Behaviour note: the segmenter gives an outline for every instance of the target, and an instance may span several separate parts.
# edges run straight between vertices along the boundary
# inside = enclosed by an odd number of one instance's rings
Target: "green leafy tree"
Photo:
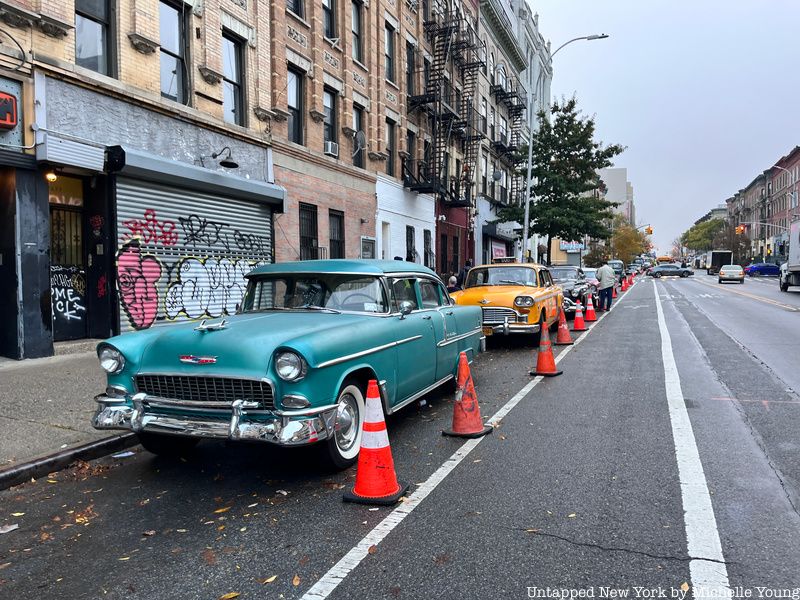
[[[715,236],[726,229],[728,223],[723,219],[711,219],[697,224],[696,224],[682,234],[680,241],[682,245],[691,250],[703,252],[714,249],[714,244]]]
[[[651,245],[647,237],[642,231],[638,230],[629,223],[627,219],[620,215],[616,215],[614,219],[614,224],[612,242],[615,256],[627,264],[631,263],[634,258],[650,250]]]
[[[612,165],[611,159],[623,151],[625,147],[615,144],[606,146],[595,140],[595,120],[581,115],[575,97],[562,102],[553,104],[549,121],[543,111],[539,112],[540,130],[533,137],[533,158],[532,173],[535,183],[532,190],[529,227],[532,232],[547,237],[547,253],[546,263],[550,261],[552,239],[557,237],[566,240],[578,240],[587,235],[599,239],[609,239],[611,232],[607,225],[613,216],[612,209],[617,205],[588,193],[601,187],[602,182],[597,175],[598,170]],[[524,203],[499,210],[499,221],[524,222]],[[526,167],[523,163],[521,170],[524,178]]]

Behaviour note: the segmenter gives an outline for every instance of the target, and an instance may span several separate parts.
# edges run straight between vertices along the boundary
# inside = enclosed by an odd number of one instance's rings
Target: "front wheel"
[[[788,292],[789,285],[788,282],[779,281],[779,287],[781,292]]]
[[[188,455],[198,442],[198,439],[173,435],[169,435],[146,432],[142,432],[137,434],[140,444],[148,451],[159,456],[172,457],[180,457]]]
[[[663,275],[659,272],[660,273],[655,273],[653,276],[656,278],[661,278],[662,276]]]
[[[718,280],[718,284],[721,284],[723,280],[720,278]]]
[[[688,273],[687,272],[683,272],[679,275],[683,278],[687,277],[688,275]]]
[[[349,379],[343,384],[337,399],[337,412],[334,422],[332,435],[323,445],[323,460],[332,468],[336,470],[343,470],[353,465],[356,461],[360,449],[362,433],[362,422],[365,412],[365,396],[362,386],[355,379]]]

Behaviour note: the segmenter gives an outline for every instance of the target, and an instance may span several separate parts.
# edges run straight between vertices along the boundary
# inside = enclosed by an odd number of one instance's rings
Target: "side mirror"
[[[414,304],[409,301],[403,301],[400,305],[400,309],[401,317],[399,318],[403,319],[414,310]]]

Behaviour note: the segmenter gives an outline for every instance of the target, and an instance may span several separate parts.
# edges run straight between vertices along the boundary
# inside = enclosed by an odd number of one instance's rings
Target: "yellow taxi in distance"
[[[549,328],[557,324],[560,308],[563,302],[563,294],[561,288],[554,284],[551,275],[545,266],[532,263],[504,263],[475,266],[468,272],[463,285],[464,289],[450,294],[457,305],[474,305],[482,307],[482,327],[485,335],[526,333],[537,334],[545,322]]]

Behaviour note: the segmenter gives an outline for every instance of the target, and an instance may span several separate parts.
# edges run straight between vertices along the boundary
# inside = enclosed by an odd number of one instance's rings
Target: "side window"
[[[541,287],[547,287],[552,285],[552,280],[550,276],[549,271],[543,269],[539,271],[539,281]]]
[[[405,301],[411,302],[416,311],[420,308],[417,300],[414,282],[415,280],[411,278],[402,278],[393,280],[391,285],[392,291],[392,312],[399,312],[401,303]]]
[[[425,279],[419,279],[420,293],[422,300],[422,307],[425,309],[438,308],[441,304],[441,298],[438,284],[433,281]]]

